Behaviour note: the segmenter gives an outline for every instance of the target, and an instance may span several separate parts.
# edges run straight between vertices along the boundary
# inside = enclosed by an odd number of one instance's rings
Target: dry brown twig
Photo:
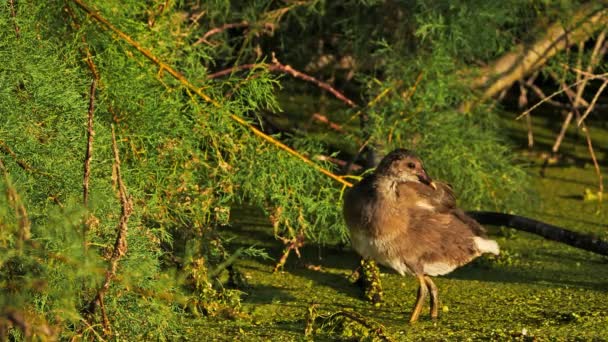
[[[246,28],[251,26],[250,22],[244,21],[237,23],[228,23],[212,29],[205,33],[203,36],[193,43],[193,46],[200,45],[198,44],[205,43],[213,46],[214,44],[207,39],[214,35],[233,28]],[[264,30],[270,32],[270,33],[274,32],[276,26],[272,23],[267,22],[262,24]]]
[[[286,246],[281,257],[275,266],[272,272],[276,272],[280,269],[283,268],[291,251],[294,251],[299,259],[300,255],[299,248],[303,247],[305,238],[303,230],[300,230],[293,239],[289,239],[283,238],[279,238]]]
[[[528,105],[528,99],[527,90],[525,85],[529,83],[533,83],[534,80],[539,73],[535,73],[530,79],[525,82],[519,80],[519,85],[520,95],[518,101],[518,106],[520,110],[524,108]],[[533,127],[532,128],[531,114],[526,116],[526,123],[528,142],[528,149],[532,149],[534,144]]]
[[[587,145],[598,179],[598,196],[600,201],[602,200],[604,188],[603,183],[603,177],[593,146],[589,130],[583,120],[578,109],[575,105],[578,98],[580,102],[582,92],[579,88],[575,94],[571,89],[568,89],[564,82],[557,78],[557,75],[553,74],[552,75],[564,90],[564,91],[573,105],[573,109],[566,118],[563,127],[562,125],[562,130],[558,136],[552,150],[554,154],[556,153],[565,134],[565,131],[572,118],[572,114],[574,113],[580,123],[580,127],[585,136]],[[597,98],[603,89],[599,89],[591,104],[589,104],[585,113],[589,113],[595,106],[596,96]],[[577,73],[577,77],[594,78],[594,75],[589,72],[584,73]],[[581,86],[587,84],[577,80]],[[603,85],[607,83],[606,79],[603,84]]]
[[[95,96],[97,81],[96,77],[94,77],[91,83],[90,90],[90,96],[88,112],[87,137],[87,146],[85,160],[84,165],[83,188],[83,201],[85,206],[88,206],[89,190],[89,182],[91,170],[91,164],[93,149],[93,138],[95,134],[93,124],[94,113],[95,103]]]
[[[592,111],[595,107],[597,101],[604,90],[608,84],[608,80],[605,80],[602,84],[597,91],[590,104],[587,108],[583,115],[578,119],[577,124],[579,126],[581,126],[586,118]]]
[[[209,74],[207,78],[212,79],[231,74],[238,71],[247,70],[259,67],[265,67],[270,71],[277,72],[282,72],[290,75],[295,78],[298,78],[316,85],[320,88],[330,93],[339,100],[353,108],[357,107],[357,105],[343,94],[327,83],[319,80],[314,77],[296,70],[289,65],[281,64],[273,53],[272,56],[272,60],[270,64],[266,63],[245,64],[225,69],[215,73]]]
[[[519,119],[528,114],[543,103],[560,94],[568,91],[575,86],[577,87],[577,92],[574,98],[576,100],[572,104],[574,108],[577,108],[579,104],[584,103],[587,108],[591,106],[583,99],[582,95],[587,84],[590,80],[599,79],[605,79],[608,73],[601,74],[597,75],[592,73],[593,70],[606,51],[603,47],[606,34],[606,29],[604,29],[598,37],[589,62],[585,71],[582,70],[582,52],[584,49],[584,43],[579,43],[579,54],[577,60],[577,67],[573,67],[566,65],[564,66],[577,72],[576,78],[576,82],[570,85],[565,87],[562,84],[561,89],[546,97],[517,117]],[[564,127],[567,128],[572,118],[574,109],[572,109],[568,115],[568,117],[564,122],[562,129],[564,132]],[[561,80],[553,73],[550,73],[560,84]]]
[[[104,282],[98,291],[95,298],[89,305],[88,312],[92,315],[98,305],[102,311],[102,321],[105,333],[109,334],[111,333],[109,321],[105,309],[103,300],[105,294],[109,288],[112,280],[115,278],[118,268],[118,263],[122,257],[127,253],[127,240],[128,222],[133,210],[131,197],[127,194],[126,187],[122,180],[121,171],[121,165],[117,143],[114,128],[112,124],[112,145],[114,156],[113,171],[112,175],[113,181],[116,187],[121,204],[121,214],[119,223],[117,227],[117,235],[112,254],[109,263],[110,264],[105,276]]]
[[[321,161],[327,161],[338,166],[343,167],[348,166],[349,162],[343,160],[328,156],[322,155],[319,155],[315,156],[315,159]],[[359,171],[363,169],[363,167],[357,164],[350,164],[349,171]]]
[[[330,121],[328,117],[319,113],[314,113],[311,117],[311,121],[314,121],[319,122],[325,124],[331,129],[335,131],[340,133],[344,133],[344,130],[341,125],[334,122]]]

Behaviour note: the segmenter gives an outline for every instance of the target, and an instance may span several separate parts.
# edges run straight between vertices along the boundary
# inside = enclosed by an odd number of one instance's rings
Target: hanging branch
[[[116,275],[119,261],[127,253],[127,240],[128,222],[133,210],[131,198],[129,197],[121,175],[121,166],[114,128],[112,124],[112,145],[114,156],[113,173],[112,177],[116,187],[121,204],[121,215],[117,230],[117,235],[112,254],[109,263],[109,267],[106,273],[104,281],[101,287],[98,291],[95,298],[89,305],[87,312],[93,314],[97,306],[100,306],[102,314],[102,321],[106,334],[110,333],[110,327],[109,320],[106,313],[103,300],[105,294],[109,288],[112,280]]]
[[[9,176],[8,171],[3,162],[0,158],[0,169],[2,170],[5,184],[6,184],[6,193],[8,200],[9,204],[14,207],[16,217],[19,219],[19,244],[23,244],[23,242],[30,239],[31,235],[31,224],[26,210],[21,200],[19,195],[16,190],[13,186]]]
[[[90,97],[88,113],[87,147],[84,165],[83,190],[83,201],[85,206],[88,206],[89,188],[89,182],[91,170],[91,164],[93,149],[93,138],[95,134],[93,127],[93,123],[95,100],[95,94],[97,82],[97,78],[93,78],[90,88]]]
[[[357,106],[353,101],[327,83],[319,80],[309,75],[294,69],[289,65],[282,64],[278,61],[273,52],[272,57],[272,62],[269,64],[264,63],[250,64],[246,64],[233,67],[214,73],[208,75],[207,78],[212,79],[228,75],[238,71],[247,70],[259,67],[266,67],[269,71],[278,72],[282,72],[290,75],[295,78],[298,78],[316,85],[320,88],[327,91],[333,95],[339,100],[343,102],[352,108],[356,108]]]
[[[548,96],[545,94],[541,88],[537,86],[533,83],[527,81],[527,82],[524,83],[526,87],[533,91],[540,100],[546,100],[543,102],[545,102],[553,106],[560,108],[570,108],[571,106],[567,104],[556,101],[551,99],[547,99]],[[588,103],[582,99],[581,100],[581,106],[585,107],[588,106]]]
[[[544,98],[540,101],[528,109],[517,117],[516,120],[518,120],[527,115],[532,111],[544,103],[549,101],[554,97],[563,93],[571,92],[571,88],[585,81],[586,80],[580,80],[582,81],[577,81],[569,85],[565,85],[560,89],[556,91],[550,95]],[[599,74],[595,75],[589,77],[589,79],[603,79],[608,76],[608,73]],[[555,75],[553,72],[549,72],[550,75]],[[559,82],[559,77],[555,77]],[[582,98],[580,103],[584,103]]]
[[[165,70],[185,87],[200,97],[205,101],[217,108],[221,108],[222,105],[205,94],[197,87],[181,74],[147,50],[126,34],[119,30],[111,24],[107,20],[87,6],[80,0],[71,0],[76,4],[85,12],[108,29],[113,32],[137,50],[154,63],[160,67],[161,71]],[[264,133],[240,117],[234,114],[229,114],[230,118],[248,129],[254,134],[281,149],[298,158],[318,171],[345,185],[350,184],[342,179],[343,178],[334,174],[315,163],[308,158],[291,148],[272,137]]]

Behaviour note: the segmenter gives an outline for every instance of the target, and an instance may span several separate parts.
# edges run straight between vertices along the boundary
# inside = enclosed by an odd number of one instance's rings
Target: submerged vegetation
[[[444,303],[445,326],[436,329],[429,321],[407,330],[399,313],[409,308],[409,297],[397,298],[403,278],[387,275],[386,303],[373,307],[360,300],[346,277],[358,261],[346,248],[349,239],[341,218],[341,191],[351,178],[336,176],[358,174],[379,155],[397,146],[419,150],[432,176],[451,181],[465,208],[530,213],[530,188],[524,159],[515,159],[496,102],[485,98],[475,82],[481,69],[471,65],[488,64],[512,48],[512,41],[538,33],[547,22],[566,20],[579,2],[552,4],[544,2],[461,2],[429,5],[426,1],[252,1],[47,1],[6,1],[0,9],[0,256],[0,339],[177,339],[205,335],[210,339],[239,335],[245,338],[388,338],[464,338],[468,336],[503,339],[528,328],[536,336],[570,336],[559,329],[509,325],[526,311],[503,306],[516,303],[533,308],[524,322],[573,324],[585,339],[605,334],[605,290],[600,276],[606,260],[552,245],[545,257],[539,240],[501,237],[507,251],[501,259],[482,261],[443,281],[449,303]],[[488,287],[473,279],[488,269],[492,283]],[[579,61],[598,64],[581,44]],[[555,277],[574,266],[580,279]],[[588,222],[605,222],[605,211],[598,210]],[[560,80],[572,81],[566,73],[549,64]],[[570,53],[562,53],[555,63],[572,63]],[[493,329],[481,322],[489,315],[495,317]],[[598,149],[596,160],[605,160],[606,150]],[[554,270],[544,270],[560,260],[565,262]],[[537,186],[541,194],[556,185]],[[585,4],[594,14],[605,10]]]

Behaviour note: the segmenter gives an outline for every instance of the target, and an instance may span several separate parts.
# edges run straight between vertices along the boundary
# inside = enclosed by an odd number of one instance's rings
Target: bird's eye
[[[409,162],[407,165],[408,168],[413,169],[415,168],[415,164],[413,162]]]

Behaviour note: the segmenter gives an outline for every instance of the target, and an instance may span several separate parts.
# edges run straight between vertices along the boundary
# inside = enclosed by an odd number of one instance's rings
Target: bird
[[[489,239],[484,228],[457,206],[454,192],[447,183],[432,180],[428,175],[420,158],[411,150],[398,148],[385,156],[380,162],[374,172],[369,174],[344,194],[343,215],[349,229],[352,247],[363,259],[375,261],[382,265],[392,269],[403,276],[407,274],[415,276],[419,285],[417,297],[410,319],[411,324],[416,322],[421,314],[426,297],[430,294],[430,314],[432,319],[438,319],[439,296],[438,290],[431,277],[444,275],[486,253],[498,255],[500,251],[496,241]]]

